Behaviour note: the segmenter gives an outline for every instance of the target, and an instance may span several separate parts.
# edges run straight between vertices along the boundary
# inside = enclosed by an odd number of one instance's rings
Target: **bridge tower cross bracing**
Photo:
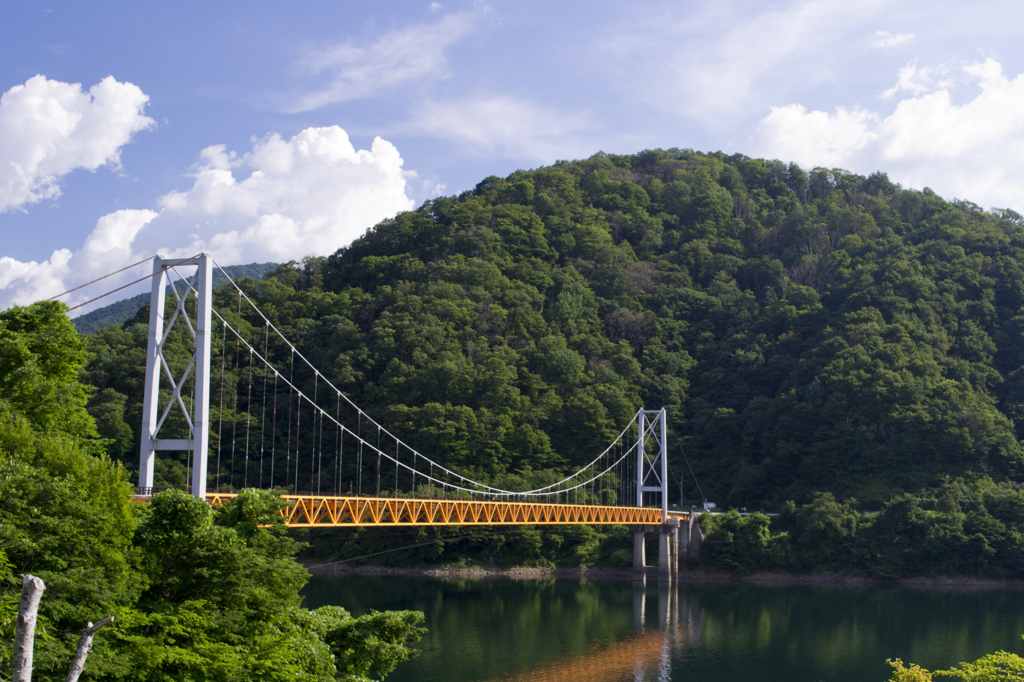
[[[643,507],[643,492],[660,492],[663,523],[668,522],[668,479],[667,444],[667,421],[665,409],[656,410],[640,410],[638,418],[637,475],[637,507]],[[652,458],[647,448],[647,440],[653,440],[657,450]]]
[[[209,399],[212,309],[212,258],[204,253],[189,259],[163,259],[157,256],[154,260],[144,396],[142,432],[140,445],[139,492],[143,495],[150,494],[153,488],[155,452],[162,450],[192,451],[192,494],[205,500],[209,439]],[[163,347],[173,327],[180,319],[186,325],[195,343],[195,351],[184,373],[176,381],[163,354]],[[169,274],[184,266],[199,266],[182,295],[175,285],[172,290],[176,300],[176,308],[165,328],[165,300]],[[159,434],[169,413],[176,403],[181,410],[191,436],[186,439],[160,439]],[[191,372],[195,372],[195,389],[192,413],[185,407],[181,392]],[[159,408],[159,395],[162,376],[172,387],[172,397],[161,414]],[[185,304],[192,290],[196,293],[196,325],[192,326]]]

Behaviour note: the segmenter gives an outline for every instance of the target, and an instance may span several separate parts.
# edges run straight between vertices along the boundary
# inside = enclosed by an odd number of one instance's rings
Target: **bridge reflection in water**
[[[490,682],[622,682],[626,680],[669,682],[671,653],[698,646],[701,626],[701,613],[694,595],[680,595],[676,584],[652,583],[649,587],[643,579],[633,582],[634,632],[629,638],[607,645],[597,645],[583,654],[575,654],[548,661],[528,672],[494,679]],[[648,610],[657,608],[657,619],[652,628],[648,616]]]

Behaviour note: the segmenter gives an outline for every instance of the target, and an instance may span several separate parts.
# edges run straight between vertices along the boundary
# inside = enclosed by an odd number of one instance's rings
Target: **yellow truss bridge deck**
[[[295,494],[281,496],[287,505],[280,512],[289,527],[423,526],[454,525],[573,525],[662,524],[661,509],[594,505],[492,501],[358,497]],[[227,493],[207,493],[206,498],[211,505],[223,504],[236,495]]]

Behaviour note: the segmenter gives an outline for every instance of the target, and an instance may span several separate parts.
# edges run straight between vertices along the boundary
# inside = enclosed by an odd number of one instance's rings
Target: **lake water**
[[[399,666],[387,682],[618,682],[646,680],[796,682],[882,682],[890,677],[885,658],[901,658],[934,670],[1002,649],[1024,655],[1024,590],[771,586],[732,582],[684,583],[670,588],[655,582],[485,579],[460,580],[398,576],[314,575],[305,591],[306,606],[341,605],[357,616],[370,610],[409,609],[424,611],[429,632],[421,644],[422,655]]]

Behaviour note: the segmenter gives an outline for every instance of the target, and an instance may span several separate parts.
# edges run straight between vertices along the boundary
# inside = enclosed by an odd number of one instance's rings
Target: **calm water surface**
[[[429,633],[421,644],[422,655],[398,667],[387,682],[524,682],[674,680],[789,682],[882,682],[890,676],[884,659],[898,657],[935,670],[1003,648],[1024,655],[1024,590],[949,590],[898,588],[763,586],[740,583],[698,583],[668,587],[649,582],[644,586],[626,581],[525,580],[497,579],[448,580],[422,577],[314,576],[305,591],[306,606],[341,605],[357,616],[370,610],[409,609],[425,611]]]

